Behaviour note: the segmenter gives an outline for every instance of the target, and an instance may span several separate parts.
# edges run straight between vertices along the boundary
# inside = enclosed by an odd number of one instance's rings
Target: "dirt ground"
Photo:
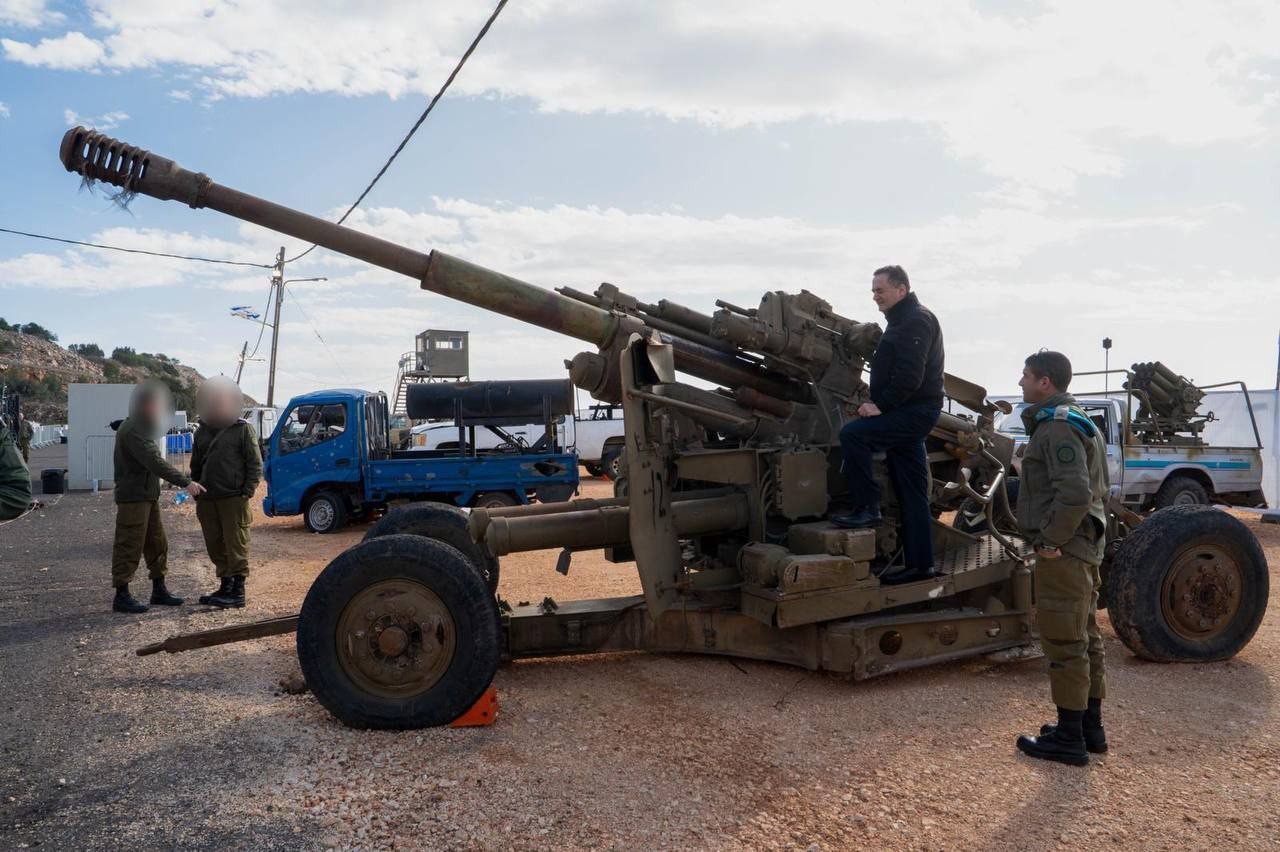
[[[158,609],[138,617],[111,614],[108,572],[113,507],[110,495],[75,494],[0,530],[0,848],[337,848],[754,847],[777,848],[1274,848],[1280,839],[1280,606],[1274,605],[1250,646],[1234,661],[1211,665],[1156,665],[1134,659],[1106,626],[1110,692],[1106,720],[1112,751],[1085,770],[1031,761],[1015,752],[1012,739],[1048,720],[1049,704],[1042,661],[950,664],[859,683],[774,665],[695,656],[613,655],[512,664],[496,676],[502,711],[493,728],[389,733],[352,731],[337,725],[309,694],[283,695],[276,682],[298,669],[290,636],[171,656],[135,657],[133,649],[171,634],[296,612],[314,574],[364,532],[359,527],[331,537],[307,534],[299,519],[256,519],[248,608],[224,614]],[[512,601],[628,594],[638,591],[633,571],[580,553],[567,578],[554,573],[554,551],[503,559],[501,594]],[[191,598],[214,584],[191,508],[165,503],[172,589]],[[1272,589],[1280,589],[1280,528],[1248,520],[1272,563]],[[602,482],[587,482],[587,495],[608,491]]]

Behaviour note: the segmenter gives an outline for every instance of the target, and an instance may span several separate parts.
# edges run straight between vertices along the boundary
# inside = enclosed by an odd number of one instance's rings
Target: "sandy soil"
[[[0,531],[0,759],[0,846],[66,848],[770,847],[981,848],[1274,848],[1280,837],[1280,682],[1280,606],[1273,606],[1255,640],[1235,661],[1212,665],[1155,665],[1134,659],[1106,627],[1111,692],[1106,720],[1113,751],[1084,770],[1030,761],[1013,750],[1014,736],[1038,727],[1050,711],[1042,662],[951,664],[859,683],[770,664],[691,656],[616,655],[517,663],[499,671],[500,718],[492,728],[401,733],[357,732],[338,726],[310,695],[282,695],[276,681],[298,669],[289,636],[173,656],[135,657],[132,649],[172,634],[296,611],[314,574],[364,532],[358,527],[334,536],[309,536],[298,519],[256,519],[249,608],[233,613],[193,613],[190,607],[129,617],[109,613],[108,561],[113,510],[109,496],[77,494]],[[638,590],[633,571],[581,553],[567,578],[554,573],[554,551],[503,559],[501,594],[512,601],[628,594]],[[166,506],[173,589],[192,597],[214,584],[191,508]],[[1249,521],[1273,564],[1273,589],[1280,588],[1280,528]],[[608,492],[604,483],[591,482],[586,493]]]

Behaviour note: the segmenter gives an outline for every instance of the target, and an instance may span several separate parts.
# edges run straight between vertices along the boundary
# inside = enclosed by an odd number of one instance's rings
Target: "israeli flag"
[[[247,319],[254,320],[260,319],[261,314],[253,310],[251,306],[233,306],[231,309],[231,315]]]

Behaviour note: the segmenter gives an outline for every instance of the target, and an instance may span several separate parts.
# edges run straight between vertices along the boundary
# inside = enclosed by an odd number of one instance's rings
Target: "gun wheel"
[[[472,706],[492,680],[500,657],[500,628],[496,602],[473,564],[459,551],[443,542],[412,535],[388,535],[365,541],[335,558],[315,580],[305,599],[299,621],[297,643],[300,663],[309,687],[324,706],[343,723],[356,728],[406,729],[448,724]]]
[[[467,557],[484,578],[489,589],[496,593],[499,577],[499,561],[480,544],[472,540],[468,528],[468,516],[462,509],[447,504],[429,502],[398,507],[391,510],[365,533],[364,541],[395,534],[417,535],[439,540],[455,548]]]
[[[1109,566],[1106,582],[1110,620],[1120,638],[1139,657],[1162,662],[1189,661],[1200,662],[1227,659],[1245,647],[1259,627],[1268,603],[1269,577],[1266,559],[1255,537],[1237,518],[1209,506],[1182,505],[1159,510],[1136,527],[1119,545]]]

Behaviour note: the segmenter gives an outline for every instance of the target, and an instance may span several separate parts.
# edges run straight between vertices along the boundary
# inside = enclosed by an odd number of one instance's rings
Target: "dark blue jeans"
[[[927,405],[903,406],[881,415],[851,421],[842,428],[840,436],[849,497],[855,508],[880,504],[881,488],[873,476],[872,457],[876,451],[885,451],[889,476],[899,501],[905,565],[909,570],[933,566],[932,523],[929,495],[931,478],[924,441],[940,415],[940,409]]]

